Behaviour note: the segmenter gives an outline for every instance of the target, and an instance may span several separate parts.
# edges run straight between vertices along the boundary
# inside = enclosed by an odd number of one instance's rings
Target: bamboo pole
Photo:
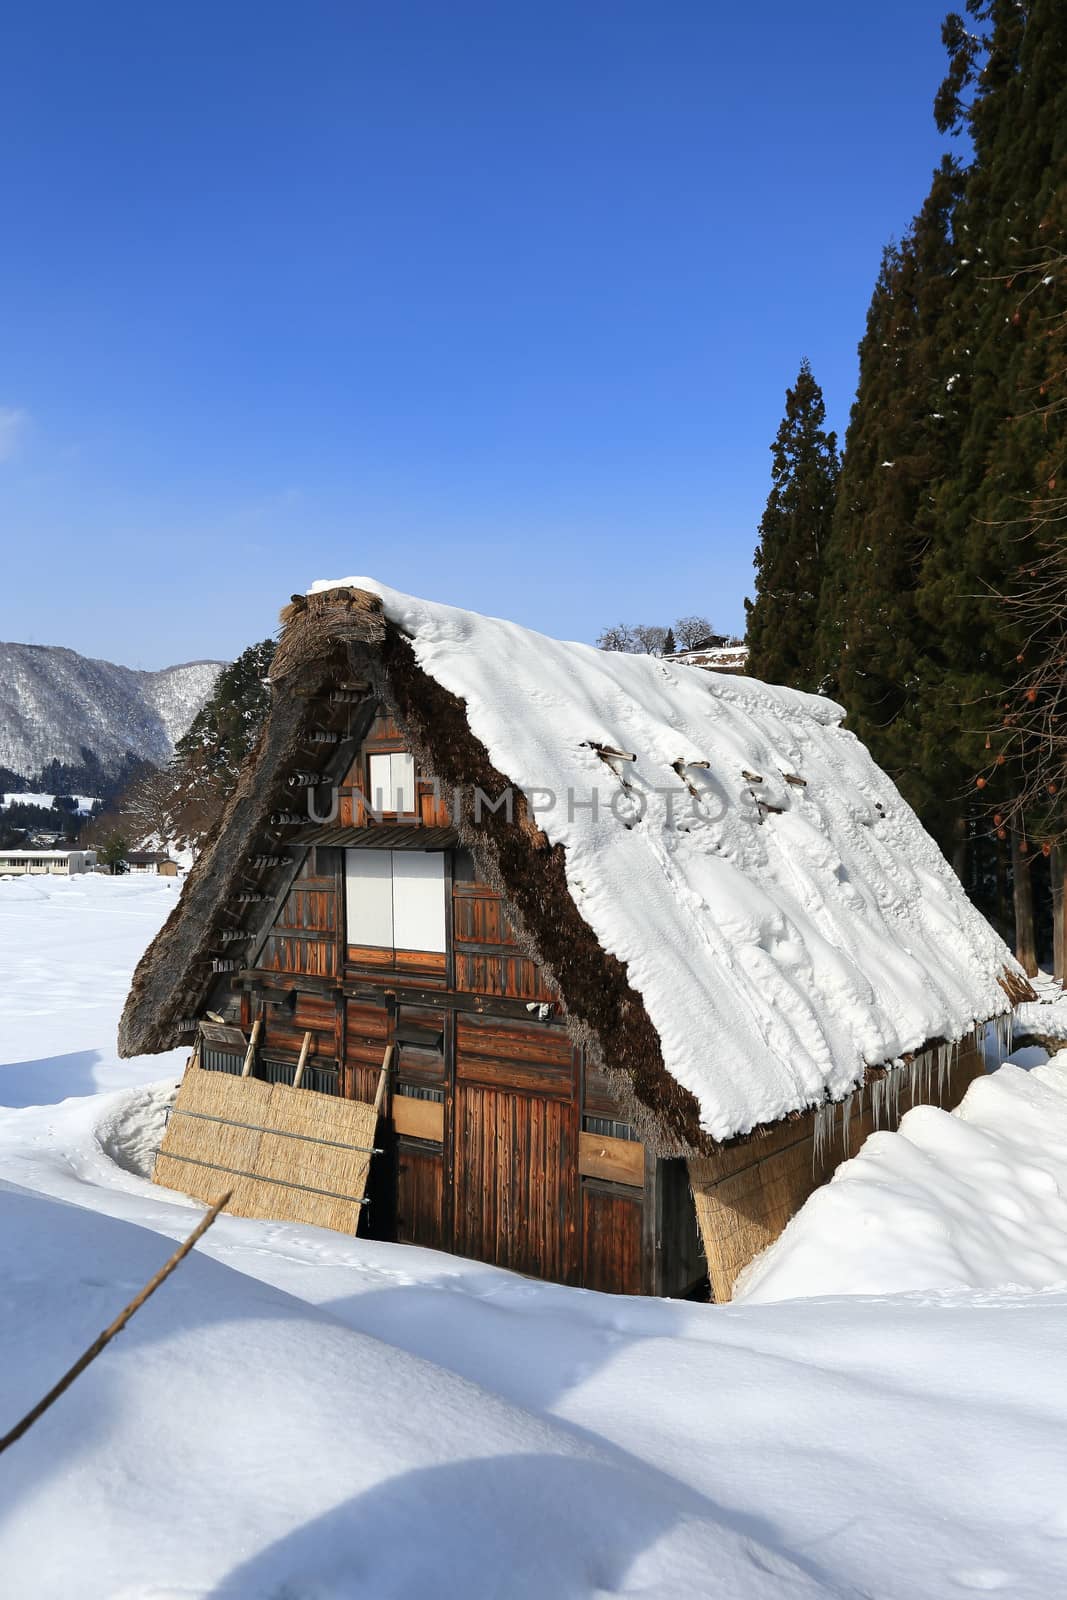
[[[376,1116],[380,1114],[381,1109],[385,1094],[387,1077],[393,1060],[395,1047],[391,1042],[386,1048],[383,1058],[380,1074],[373,1105]]]
[[[253,1023],[241,1074],[242,1079],[251,1075],[255,1057],[255,1053],[262,1026],[262,1019],[260,1015]]]
[[[301,1085],[313,1035],[311,1031],[305,1031],[293,1081],[293,1087],[298,1089]]]
[[[135,1313],[173,1272],[211,1226],[233,1194],[229,1190],[207,1212],[187,1239],[175,1250],[167,1261],[45,1396],[0,1440],[0,1454],[23,1435],[42,1416],[127,1324]]]

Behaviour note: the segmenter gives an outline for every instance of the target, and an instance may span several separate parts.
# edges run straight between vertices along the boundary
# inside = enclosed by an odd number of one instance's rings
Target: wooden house
[[[273,710],[216,831],[188,877],[179,905],[139,965],[120,1027],[122,1053],[161,1051],[198,1036],[199,1071],[240,1072],[344,1101],[372,1101],[386,1046],[394,1047],[360,1231],[455,1252],[561,1282],[618,1292],[729,1297],[736,1275],[871,1126],[890,1126],[915,1099],[954,1103],[982,1064],[980,1032],[1027,989],[1015,959],[971,906],[935,845],[828,701],[744,679],[558,642],[508,623],[412,599],[360,578],[293,597],[272,670]]]
[[[124,858],[128,871],[135,875],[153,875],[177,878],[179,871],[178,863],[165,852],[138,850],[128,852]]]

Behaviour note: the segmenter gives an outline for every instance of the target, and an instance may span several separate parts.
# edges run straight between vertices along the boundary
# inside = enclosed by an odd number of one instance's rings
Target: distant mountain
[[[212,690],[224,662],[195,661],[152,672],[132,670],[110,662],[85,657],[63,647],[0,643],[0,766],[27,777],[40,772],[50,761],[77,765],[90,750],[107,771],[117,772],[131,756],[158,764],[166,762]]]

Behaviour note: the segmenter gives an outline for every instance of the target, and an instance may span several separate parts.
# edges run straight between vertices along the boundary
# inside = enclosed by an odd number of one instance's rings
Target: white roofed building
[[[98,859],[94,850],[36,850],[26,849],[0,850],[0,876],[9,875],[15,876],[52,874],[73,875],[93,870]]]

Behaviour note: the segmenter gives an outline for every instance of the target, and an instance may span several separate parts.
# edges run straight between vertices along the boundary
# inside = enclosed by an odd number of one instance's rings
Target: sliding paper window
[[[376,813],[412,814],[416,809],[416,782],[413,756],[405,752],[393,752],[386,754],[372,754],[369,758],[369,803]]]
[[[354,945],[436,952],[446,951],[446,910],[443,854],[417,851],[346,849],[346,919],[348,943]]]

